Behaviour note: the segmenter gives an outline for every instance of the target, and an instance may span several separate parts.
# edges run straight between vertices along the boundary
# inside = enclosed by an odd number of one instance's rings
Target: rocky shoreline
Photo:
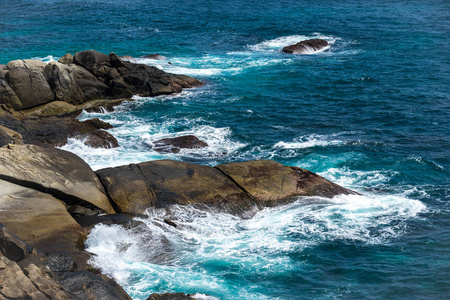
[[[270,160],[259,160],[224,164],[212,167],[171,160],[152,161],[93,171],[86,162],[74,154],[54,147],[65,144],[68,138],[78,138],[91,147],[117,147],[117,140],[106,131],[110,125],[97,119],[81,122],[76,119],[83,109],[109,109],[134,95],[151,96],[181,92],[182,88],[201,87],[201,82],[191,77],[166,73],[156,68],[124,61],[113,53],[107,55],[91,50],[62,57],[59,62],[45,63],[27,60],[13,61],[0,68],[0,158],[0,299],[130,299],[126,292],[115,282],[89,265],[90,254],[84,249],[84,241],[95,224],[119,224],[133,227],[142,225],[133,217],[145,215],[147,209],[186,205],[229,213],[244,218],[249,218],[261,208],[294,201],[298,196],[317,196],[330,198],[339,194],[357,194],[304,169],[286,166]],[[152,294],[148,299],[194,299],[192,295],[176,294]],[[189,146],[177,141],[176,147],[199,147],[200,142],[190,137],[196,144]],[[176,226],[177,219],[166,219],[167,224]]]

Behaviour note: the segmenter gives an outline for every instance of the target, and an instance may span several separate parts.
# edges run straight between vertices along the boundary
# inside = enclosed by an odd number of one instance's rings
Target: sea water
[[[109,131],[118,139],[120,147],[112,149],[93,149],[74,139],[62,148],[80,155],[95,169],[159,159],[173,159],[209,165],[254,159],[272,159],[284,164],[306,168],[348,188],[358,191],[362,196],[339,196],[332,199],[300,198],[291,204],[263,210],[247,221],[222,213],[178,206],[165,210],[150,210],[139,228],[97,225],[85,242],[88,250],[96,254],[91,263],[119,282],[134,299],[145,299],[153,292],[199,293],[196,298],[225,299],[444,299],[450,297],[450,192],[450,104],[449,1],[388,1],[384,0],[354,1],[251,1],[189,1],[97,0],[83,1],[0,1],[0,64],[15,59],[34,58],[49,62],[69,53],[90,49],[135,57],[137,62],[156,66],[168,72],[191,75],[205,82],[204,87],[184,90],[181,94],[146,98],[136,96],[110,113],[83,113],[80,119],[97,117],[114,125]],[[162,154],[151,150],[154,140],[192,134],[210,145],[202,149],[185,149],[176,154]],[[320,38],[329,41],[328,48],[305,55],[281,54],[282,47],[310,38]],[[159,52],[168,59],[158,61],[138,57]],[[168,217],[180,224],[175,229],[161,221]]]

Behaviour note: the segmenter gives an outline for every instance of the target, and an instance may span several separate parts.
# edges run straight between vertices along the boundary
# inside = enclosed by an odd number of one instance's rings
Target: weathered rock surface
[[[303,41],[300,42],[289,46],[284,47],[281,51],[285,53],[296,54],[307,54],[311,53],[315,51],[318,51],[328,46],[328,42],[326,40],[320,39],[312,39]]]
[[[99,170],[96,172],[105,187],[108,194],[119,212],[138,213],[143,213],[146,208],[153,207],[163,207],[174,204],[205,206],[244,217],[250,217],[256,207],[270,206],[291,201],[297,196],[317,196],[330,198],[340,194],[353,194],[354,192],[339,186],[309,171],[294,167],[285,166],[274,161],[264,160],[225,164],[215,167],[211,167],[169,160],[161,160]]]
[[[40,118],[45,117],[56,116],[60,116],[76,112],[80,110],[77,106],[71,104],[64,101],[55,101],[39,106],[24,110],[20,111],[27,117],[34,118],[38,117]]]
[[[162,207],[173,204],[183,204],[206,205],[239,215],[243,215],[254,207],[252,200],[228,178],[216,169],[211,167],[170,160],[161,160],[99,170],[97,174],[106,188],[108,194],[117,207],[118,212],[143,213],[147,207]]]
[[[206,142],[202,141],[195,136],[191,135],[187,135],[173,138],[167,138],[158,140],[153,142],[153,150],[160,152],[171,153],[179,153],[181,149],[189,149],[209,147]]]
[[[73,55],[69,53],[66,54],[59,59],[58,62],[64,64],[72,64],[73,62]]]
[[[192,296],[191,294],[177,293],[168,293],[160,294],[154,293],[147,298],[147,300],[193,300],[197,299],[193,297]]]
[[[0,78],[0,104],[4,104],[17,110],[19,110],[23,108],[23,106],[18,97],[14,91],[11,87],[4,79]]]
[[[235,183],[249,194],[252,198],[265,205],[273,205],[290,199],[296,196],[317,196],[330,198],[339,194],[351,194],[356,193],[331,182],[322,177],[307,170],[295,167],[285,166],[277,162],[269,160],[255,160],[243,162],[223,164],[215,167],[228,177],[232,179]]]
[[[33,248],[0,224],[0,299],[71,299],[131,299],[122,288],[112,280],[101,275],[95,274],[87,270],[88,266],[79,259],[86,261],[89,256],[86,252],[55,252],[47,254]],[[59,242],[56,238],[53,243],[57,244]]]
[[[54,100],[54,95],[44,76],[39,70],[23,68],[18,67],[12,69],[5,74],[5,79],[14,91],[21,103],[23,108],[28,108],[50,102]]]
[[[82,103],[86,101],[86,97],[83,91],[79,86],[77,82],[76,73],[74,72],[74,68],[68,65],[57,62],[51,62],[44,68],[44,74],[45,78],[53,91],[55,95],[55,100],[64,101],[68,103]]]
[[[81,203],[85,206],[95,209],[99,209],[108,213],[115,213],[112,208],[101,184],[96,175],[86,163],[79,157],[69,152],[53,148],[44,148],[33,145],[8,145],[10,146],[0,148],[0,179],[53,194],[60,199],[63,199],[68,205]]]
[[[8,144],[23,144],[23,140],[22,135],[6,127],[0,125],[0,147],[5,145]]]
[[[9,62],[6,66],[6,70],[11,70],[15,68],[20,68],[33,69],[37,70],[42,73],[43,73],[45,66],[46,68],[46,63],[42,61],[36,60],[26,59],[22,59],[24,60],[16,60]]]
[[[64,203],[48,194],[2,180],[0,180],[0,185],[2,188],[0,192],[0,220],[10,231],[28,244],[45,252],[52,251],[72,251],[78,249],[83,246],[85,235],[81,227],[71,216],[67,211]]]

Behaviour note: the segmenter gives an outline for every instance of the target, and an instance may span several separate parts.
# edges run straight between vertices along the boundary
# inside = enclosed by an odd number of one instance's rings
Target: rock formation
[[[320,39],[312,39],[303,41],[300,42],[289,46],[284,47],[281,51],[285,53],[296,54],[309,54],[313,52],[321,50],[326,47],[328,46],[328,42],[326,40]]]
[[[179,153],[181,149],[192,149],[208,147],[208,145],[206,142],[202,141],[195,136],[191,135],[182,136],[173,138],[167,138],[158,140],[153,142],[153,146],[152,149],[158,152],[169,153]]]

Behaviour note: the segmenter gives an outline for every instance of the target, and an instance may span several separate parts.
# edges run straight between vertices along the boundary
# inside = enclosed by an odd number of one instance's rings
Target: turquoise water
[[[207,85],[175,96],[139,98],[108,114],[83,113],[82,118],[99,117],[115,125],[110,132],[119,139],[120,148],[103,150],[88,148],[74,140],[63,148],[79,154],[95,169],[141,161],[169,158],[211,165],[260,158],[273,159],[282,163],[307,168],[335,182],[358,191],[365,196],[324,199],[300,199],[289,206],[263,211],[251,220],[241,220],[225,214],[176,207],[169,211],[149,211],[146,230],[134,231],[116,227],[98,226],[87,240],[88,249],[98,255],[93,263],[121,283],[135,299],[145,299],[152,292],[197,292],[223,299],[443,299],[450,297],[450,212],[449,201],[450,173],[450,94],[448,80],[450,73],[450,26],[448,1],[278,1],[98,1],[0,1],[0,63],[21,58],[36,58],[48,61],[57,59],[65,53],[91,49],[136,57],[157,52],[168,58],[161,61],[138,59],[141,63],[155,65],[169,72],[188,74],[203,80]],[[151,150],[152,140],[190,133],[196,135],[210,145],[202,150],[184,150],[177,154],[159,154]],[[282,47],[300,40],[318,37],[328,40],[331,46],[324,51],[303,56],[292,56],[279,53]],[[175,229],[159,221],[168,215],[185,226]]]

